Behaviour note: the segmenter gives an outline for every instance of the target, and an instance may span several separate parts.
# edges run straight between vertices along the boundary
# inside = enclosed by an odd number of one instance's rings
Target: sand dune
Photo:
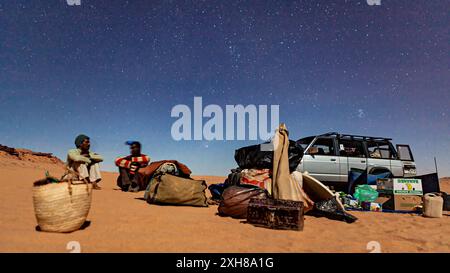
[[[0,193],[2,197],[0,201],[0,252],[69,252],[66,248],[69,241],[79,241],[82,252],[369,252],[367,246],[370,241],[379,242],[381,252],[450,252],[450,218],[448,214],[440,219],[429,219],[418,215],[362,212],[352,213],[360,219],[352,224],[320,218],[306,216],[304,232],[272,230],[254,227],[239,220],[216,216],[217,206],[199,208],[149,205],[142,199],[143,193],[122,193],[115,185],[116,173],[103,172],[102,190],[94,192],[92,207],[88,218],[90,225],[84,229],[68,234],[56,234],[37,231],[32,202],[32,182],[43,176],[46,169],[56,176],[63,174],[62,164],[37,157],[27,160],[21,160],[1,152],[0,157]],[[201,176],[209,183],[223,182],[224,177]],[[440,187],[450,193],[450,179],[445,179]]]

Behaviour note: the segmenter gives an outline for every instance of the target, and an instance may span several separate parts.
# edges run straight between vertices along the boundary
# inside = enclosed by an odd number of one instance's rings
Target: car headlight
[[[417,172],[416,168],[412,167],[405,167],[404,170],[404,174],[415,175]]]

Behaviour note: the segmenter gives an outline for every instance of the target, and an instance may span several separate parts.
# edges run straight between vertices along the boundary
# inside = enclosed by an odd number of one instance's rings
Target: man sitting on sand
[[[141,146],[140,142],[136,141],[127,141],[125,144],[130,146],[130,155],[123,157],[117,158],[115,161],[116,166],[119,167],[120,176],[118,177],[117,184],[123,191],[128,191],[135,192],[139,191],[138,178],[138,169],[144,167],[148,166],[150,159],[147,155],[141,154]]]
[[[75,140],[75,144],[77,148],[69,150],[67,160],[67,164],[69,168],[79,173],[79,178],[84,180],[93,184],[93,189],[102,189],[97,185],[101,180],[101,175],[99,165],[99,163],[103,161],[103,159],[100,155],[93,152],[89,151],[90,147],[90,138],[87,136],[82,134],[77,136]]]

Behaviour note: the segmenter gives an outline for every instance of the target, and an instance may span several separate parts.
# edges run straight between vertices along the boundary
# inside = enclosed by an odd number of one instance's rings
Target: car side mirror
[[[315,155],[319,153],[319,149],[316,147],[311,147],[309,148],[307,153],[310,155]]]

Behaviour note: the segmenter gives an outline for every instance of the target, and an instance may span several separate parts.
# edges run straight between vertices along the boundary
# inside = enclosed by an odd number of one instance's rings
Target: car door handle
[[[361,163],[366,163],[366,161],[362,160]]]
[[[334,159],[331,159],[329,160],[335,162],[337,160],[333,158]]]

